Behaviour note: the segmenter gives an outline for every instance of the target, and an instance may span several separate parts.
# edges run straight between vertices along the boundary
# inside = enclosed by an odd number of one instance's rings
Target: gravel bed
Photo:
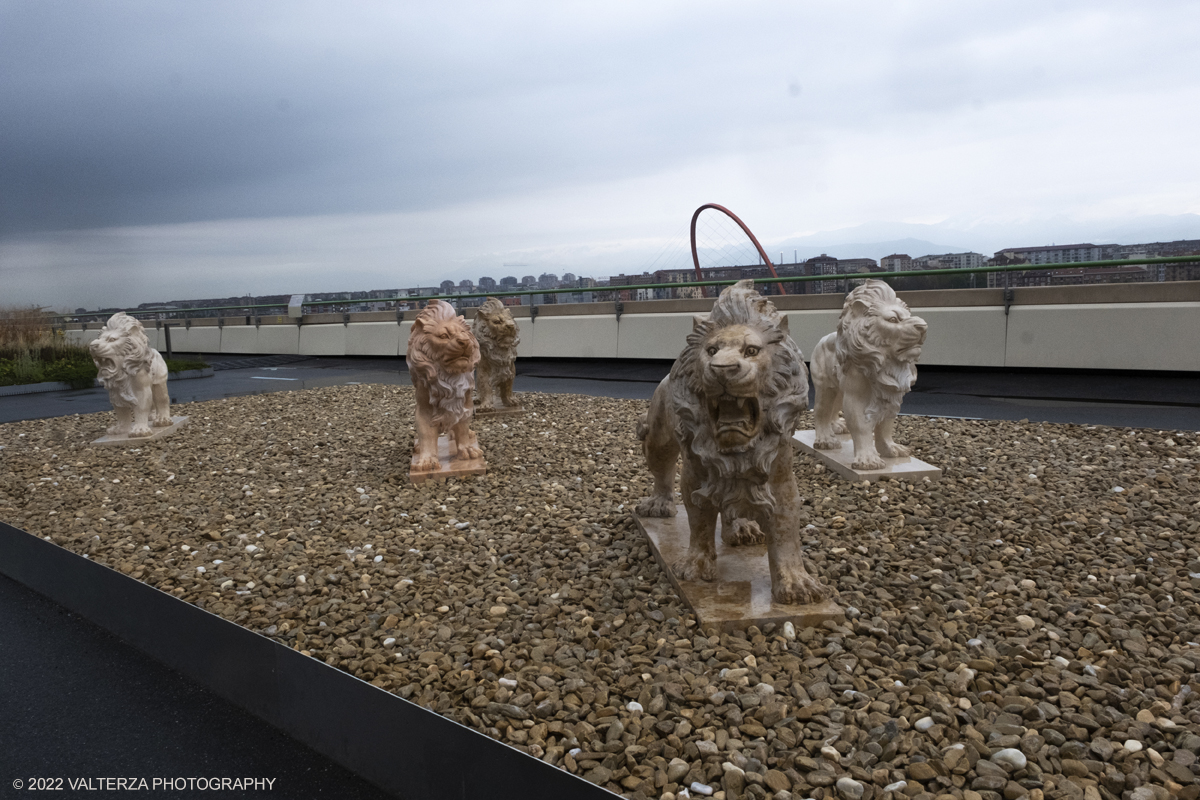
[[[804,457],[796,458],[814,572],[838,590],[848,621],[817,629],[751,628],[742,636],[701,629],[676,597],[629,516],[650,485],[632,430],[645,402],[524,393],[527,416],[475,421],[491,469],[487,477],[409,485],[406,471],[412,443],[412,391],[392,386],[346,386],[179,405],[193,420],[179,435],[134,450],[91,448],[111,417],[109,413],[0,425],[0,517],[629,797],[840,798],[1157,800],[1200,797],[1200,550],[1200,440],[1189,432],[902,417],[897,438],[946,471],[941,483],[847,484]]]

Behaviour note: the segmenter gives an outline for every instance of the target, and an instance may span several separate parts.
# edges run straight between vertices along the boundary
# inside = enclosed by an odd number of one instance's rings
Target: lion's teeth
[[[737,397],[737,404],[739,409],[744,409],[745,405],[745,398],[741,397]]]

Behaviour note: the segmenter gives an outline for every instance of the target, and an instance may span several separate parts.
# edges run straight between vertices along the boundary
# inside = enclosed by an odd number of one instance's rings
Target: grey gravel
[[[858,615],[816,630],[756,629],[729,635],[698,626],[651,557],[628,513],[649,488],[632,427],[645,402],[524,394],[527,416],[475,422],[491,471],[483,478],[412,486],[406,479],[412,436],[412,390],[364,384],[176,406],[193,421],[177,436],[124,451],[90,448],[109,421],[107,413],[0,425],[0,517],[631,798],[676,796],[694,783],[713,787],[714,797],[835,797],[857,783],[864,798],[987,800],[1200,798],[1200,580],[1199,443],[1195,433],[901,417],[897,437],[946,471],[941,483],[848,484],[801,457],[796,460],[812,567]]]

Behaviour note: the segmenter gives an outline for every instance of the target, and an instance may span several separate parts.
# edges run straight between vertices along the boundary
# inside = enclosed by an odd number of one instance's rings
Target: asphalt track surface
[[[914,390],[904,399],[903,414],[1053,422],[1179,430],[1200,430],[1200,374],[1126,373],[983,370],[922,367]],[[191,402],[263,393],[359,383],[411,384],[402,358],[334,358],[204,356],[217,368],[213,377],[170,382],[172,402]],[[648,400],[659,380],[669,372],[669,361],[582,361],[530,359],[519,362],[514,389],[518,392],[566,393]],[[93,389],[0,397],[0,423],[110,410],[105,390]]]
[[[377,798],[390,796],[205,689],[138,652],[106,632],[9,579],[0,577],[0,798],[29,797],[29,789],[15,790],[13,782],[39,778],[64,778],[62,797],[128,796],[128,792],[70,791],[65,779],[117,777],[146,778],[232,777],[276,779],[272,791],[157,791],[156,797],[220,797],[243,796]],[[906,414],[1072,423],[1171,430],[1200,430],[1200,374],[1069,373],[962,370],[924,367],[915,390],[903,401]],[[213,356],[214,377],[170,383],[173,403],[356,383],[411,384],[402,359]],[[533,360],[520,362],[515,390],[647,399],[670,366],[668,362],[587,362]],[[0,397],[0,423],[109,410],[106,391],[86,390]],[[397,769],[403,769],[403,754],[397,754]]]

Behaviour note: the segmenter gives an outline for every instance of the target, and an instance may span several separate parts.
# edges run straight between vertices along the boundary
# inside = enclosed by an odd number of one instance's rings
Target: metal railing
[[[930,276],[947,276],[1125,266],[1162,265],[1200,262],[1200,255],[1042,264],[1023,264],[962,268],[941,268],[892,272],[867,272],[775,277],[770,275],[750,278],[755,283],[777,283],[784,284],[826,281],[903,278]],[[611,286],[508,290],[465,294],[440,294],[383,298],[305,301],[301,308],[369,303],[420,303],[435,299],[458,301],[506,297],[542,295],[618,293],[627,291],[696,288],[733,285],[741,278],[698,281],[638,284]],[[226,311],[241,312],[229,316],[273,316],[277,314],[246,313],[264,309],[280,309],[285,316],[287,303],[273,303],[174,309],[124,309],[129,315],[159,318],[169,314],[174,319],[202,312]],[[84,318],[107,317],[116,312],[110,311],[55,315],[54,323],[59,324]],[[749,266],[718,269],[753,269]]]

